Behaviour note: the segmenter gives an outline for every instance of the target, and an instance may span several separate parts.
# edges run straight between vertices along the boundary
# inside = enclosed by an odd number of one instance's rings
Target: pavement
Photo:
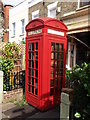
[[[52,109],[48,110],[44,112],[42,112],[30,105],[22,106],[18,106],[13,103],[5,103],[7,104],[2,104],[1,103],[0,108],[1,113],[0,116],[3,118],[1,119],[0,120],[49,120],[47,119],[51,120],[49,119],[54,120],[60,120],[60,113],[59,106]]]

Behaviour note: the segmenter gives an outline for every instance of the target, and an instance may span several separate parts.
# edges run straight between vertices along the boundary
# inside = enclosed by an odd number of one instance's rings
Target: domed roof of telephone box
[[[58,20],[54,18],[45,17],[43,18],[37,18],[33,20],[30,21],[26,26],[26,31],[40,27],[45,27],[43,26],[51,27],[64,30],[67,31],[67,28],[65,24],[59,20]]]

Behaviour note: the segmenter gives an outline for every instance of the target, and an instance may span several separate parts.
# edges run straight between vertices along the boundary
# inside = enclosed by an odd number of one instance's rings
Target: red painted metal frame
[[[65,85],[65,79],[66,61],[66,56],[67,40],[66,36],[67,28],[61,21],[51,18],[37,18],[39,19],[32,20],[26,27],[26,56],[25,58],[26,62],[25,85],[25,98],[28,103],[39,109],[43,111],[53,107],[59,104],[60,104],[60,91],[58,95],[56,95],[50,96],[50,83],[51,65],[51,44],[52,42],[61,44],[62,42],[64,45],[64,50],[63,67],[63,78],[62,85],[60,86],[64,87]],[[28,52],[28,44],[31,43],[36,43],[34,42],[38,42],[38,95],[35,95],[31,93],[29,93],[28,88],[28,61],[29,57]],[[52,34],[48,33],[48,29],[55,30],[55,31],[64,32],[64,36],[56,35],[57,34]],[[42,31],[41,33],[33,34],[29,35],[30,30],[31,31],[40,30],[38,29],[42,29]]]

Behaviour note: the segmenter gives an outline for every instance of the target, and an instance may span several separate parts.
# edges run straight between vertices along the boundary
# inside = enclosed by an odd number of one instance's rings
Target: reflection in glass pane
[[[52,79],[50,82],[50,87],[52,87],[54,85],[54,81]]]
[[[51,66],[54,67],[54,61],[51,61]]]
[[[31,67],[31,60],[29,60],[29,67]]]
[[[32,58],[34,61],[34,52],[32,52]]]
[[[32,68],[34,68],[34,61],[32,59]]]
[[[55,53],[53,51],[51,54],[51,59],[55,59]]]
[[[59,53],[58,51],[55,55],[55,59],[59,59]]]
[[[38,70],[35,70],[35,77],[38,77]]]
[[[34,51],[34,43],[32,43],[32,51]]]
[[[55,68],[58,68],[58,61],[55,61]]]
[[[38,59],[38,52],[36,52],[35,60],[36,59]]]
[[[35,93],[37,96],[37,88],[35,88]]]
[[[35,61],[35,68],[39,69],[38,68],[38,61]]]
[[[32,69],[32,76],[34,76],[34,69]]]
[[[51,88],[50,91],[50,96],[54,95],[54,88]]]
[[[60,55],[60,59],[63,59],[63,52],[61,52]]]
[[[28,85],[28,90],[30,93],[30,85]]]
[[[63,51],[63,46],[64,48],[63,44],[60,44],[60,51]]]
[[[34,95],[34,86],[32,86],[32,92]]]
[[[56,50],[59,51],[59,43],[56,43]]]
[[[39,86],[38,85],[38,82],[37,81],[39,80],[35,79],[35,87]]]
[[[31,74],[31,69],[29,67],[28,71],[29,69],[29,77]]]
[[[38,50],[38,43],[36,43],[36,50]]]
[[[31,44],[29,44],[29,50],[31,50]]]
[[[51,43],[51,51],[55,50],[55,43]]]
[[[29,59],[31,59],[31,52],[29,52]]]
[[[32,78],[32,85],[34,85],[34,78]]]

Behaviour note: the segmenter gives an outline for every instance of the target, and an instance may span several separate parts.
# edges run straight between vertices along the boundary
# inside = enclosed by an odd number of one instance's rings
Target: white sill
[[[85,5],[87,6],[80,7],[75,10],[78,11],[83,9],[88,8],[90,7],[90,5]]]

